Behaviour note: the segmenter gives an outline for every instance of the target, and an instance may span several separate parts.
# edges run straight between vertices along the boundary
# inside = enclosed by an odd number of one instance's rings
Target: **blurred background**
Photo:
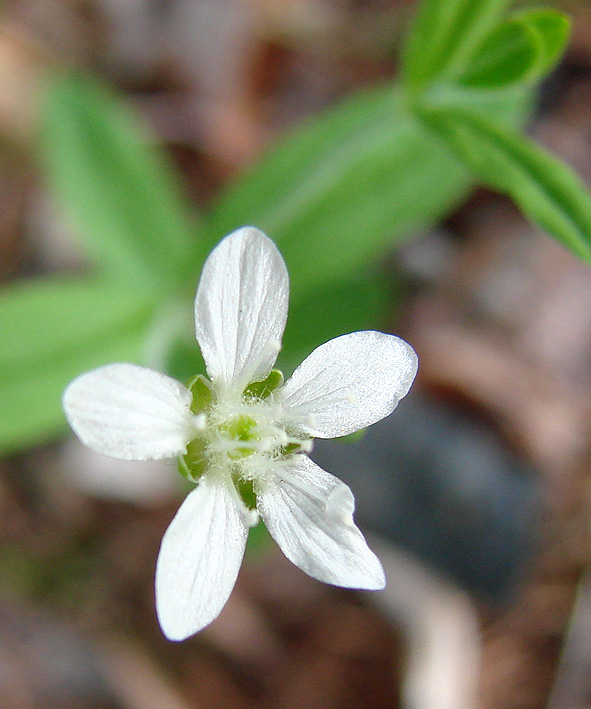
[[[589,467],[591,460],[591,270],[529,222],[507,197],[466,184],[447,200],[444,220],[410,229],[402,246],[393,238],[359,260],[359,270],[371,268],[385,285],[386,305],[378,320],[360,316],[358,327],[376,327],[405,337],[420,355],[418,381],[392,417],[368,430],[359,442],[319,442],[313,454],[318,463],[350,484],[357,498],[357,522],[384,563],[390,583],[385,591],[373,594],[336,589],[314,581],[287,562],[261,529],[254,530],[238,583],[222,615],[198,636],[178,645],[163,639],[153,607],[153,571],[160,540],[184,492],[174,464],[119,464],[81,449],[60,422],[0,460],[0,708],[5,709],[120,709],[243,708],[570,709],[591,707],[591,560]],[[77,226],[57,198],[46,138],[48,90],[56,68],[77,68],[102,79],[118,93],[169,157],[192,211],[209,212],[222,193],[282,137],[345,98],[397,77],[400,43],[416,6],[409,0],[8,0],[0,5],[0,278],[4,289],[58,273],[85,277],[94,268],[77,235]],[[543,83],[528,121],[528,133],[570,165],[591,185],[591,7],[583,0],[552,3],[572,16],[572,38],[564,60]],[[160,312],[150,330],[148,361],[155,363],[168,316]],[[202,262],[186,265],[195,286]],[[320,292],[318,312],[330,308],[330,298]],[[13,344],[0,330],[0,348]],[[89,298],[89,306],[101,311],[101,300]],[[107,199],[94,210],[110,212]],[[224,235],[213,230],[208,246]]]

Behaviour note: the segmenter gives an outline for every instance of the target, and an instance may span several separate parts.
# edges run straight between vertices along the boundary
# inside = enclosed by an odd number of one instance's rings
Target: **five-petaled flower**
[[[125,363],[104,366],[78,377],[67,387],[62,401],[70,425],[84,444],[101,453],[125,460],[144,460],[180,457],[180,470],[197,485],[187,496],[163,537],[156,568],[156,609],[163,632],[170,640],[182,640],[199,631],[218,616],[232,591],[241,564],[249,528],[261,518],[287,558],[312,577],[334,585],[362,589],[382,589],[386,583],[382,567],[353,521],[354,499],[349,487],[308,458],[313,437],[328,438],[348,435],[389,415],[408,391],[416,373],[417,357],[409,345],[395,336],[373,331],[356,332],[330,340],[309,355],[284,385],[280,371],[272,370],[280,345],[288,310],[288,274],[282,258],[272,241],[254,227],[244,227],[220,241],[205,263],[195,300],[196,335],[210,379],[199,375],[186,387],[170,377],[147,368]]]

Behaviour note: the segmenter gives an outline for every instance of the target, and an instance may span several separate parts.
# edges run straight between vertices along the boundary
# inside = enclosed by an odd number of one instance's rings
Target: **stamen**
[[[206,430],[207,426],[207,417],[205,413],[201,413],[193,417],[193,421],[195,428],[198,432],[202,432]]]
[[[312,442],[302,430],[302,418],[285,409],[280,399],[256,397],[250,398],[246,397],[233,401],[228,398],[217,398],[207,412],[201,412],[192,417],[192,424],[202,445],[198,462],[208,466],[229,467],[232,472],[233,485],[238,486],[238,495],[247,511],[255,504],[245,497],[241,488],[242,482],[252,482],[266,477],[270,466],[292,459],[294,455],[309,453],[312,449]],[[249,524],[256,524],[258,518],[249,513]],[[187,460],[187,465],[194,466],[194,456]]]
[[[306,439],[302,441],[299,443],[301,450],[305,453],[311,453],[313,449],[313,440],[311,439]]]
[[[268,352],[274,352],[278,353],[282,348],[282,344],[280,341],[276,340],[269,340],[266,344],[266,348]]]
[[[245,508],[244,512],[245,520],[249,527],[255,527],[259,523],[260,519],[260,515],[256,509],[251,509]]]

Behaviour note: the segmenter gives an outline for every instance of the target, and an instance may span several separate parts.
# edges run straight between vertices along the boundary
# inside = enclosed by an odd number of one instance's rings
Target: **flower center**
[[[196,417],[198,435],[188,444],[186,453],[179,461],[179,471],[195,483],[204,474],[218,475],[231,481],[245,506],[251,510],[255,508],[257,488],[270,473],[274,466],[297,453],[311,451],[311,441],[299,428],[296,421],[292,420],[276,393],[283,383],[283,375],[274,369],[264,381],[250,383],[242,394],[230,396],[227,392],[217,392],[203,376],[196,377],[190,385],[193,397],[191,408]]]

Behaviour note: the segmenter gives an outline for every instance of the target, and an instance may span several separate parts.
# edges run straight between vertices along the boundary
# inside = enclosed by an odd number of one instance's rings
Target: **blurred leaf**
[[[153,312],[153,303],[136,295],[126,287],[109,281],[87,281],[48,278],[29,283],[21,283],[0,292],[0,331],[3,337],[0,362],[0,451],[14,451],[41,441],[65,426],[61,405],[61,395],[68,382],[83,371],[113,361],[138,361],[141,357],[143,339]]]
[[[538,36],[540,49],[536,69],[536,76],[541,77],[548,73],[561,58],[569,40],[570,32],[570,18],[565,14],[549,8],[524,11],[518,15],[520,21],[534,30]]]
[[[411,91],[419,90],[436,78],[462,73],[475,49],[496,25],[503,11],[511,0],[425,0],[422,4],[408,35],[403,55],[404,69],[404,80]]]
[[[430,110],[435,109],[459,108],[476,114],[488,116],[492,121],[509,126],[516,129],[526,126],[532,114],[536,98],[534,89],[531,85],[520,82],[490,91],[486,90],[477,90],[454,83],[435,84],[422,94],[420,100],[414,101],[413,108],[418,121],[425,130],[429,130],[422,119],[424,109]]]
[[[56,192],[81,237],[101,269],[129,281],[131,285],[146,288],[169,289],[185,281],[195,267],[194,255],[197,232],[189,217],[189,211],[177,188],[178,179],[162,154],[149,144],[139,124],[118,99],[104,86],[88,78],[70,74],[50,81],[44,115],[43,148],[49,184]]]
[[[509,195],[520,207],[528,217],[564,244],[585,261],[591,261],[591,198],[581,181],[568,167],[524,136],[494,123],[483,117],[458,108],[425,110],[424,118],[431,127],[449,146],[485,183]]]
[[[491,88],[503,86],[521,80],[536,81],[546,74],[561,57],[569,35],[569,20],[564,14],[550,9],[524,11],[502,23],[491,32],[472,57],[460,79],[462,84],[478,88]]]
[[[166,359],[163,369],[167,374],[186,384],[197,374],[205,374],[205,365],[198,346],[194,336],[194,327],[192,327],[190,332],[191,338],[179,338],[169,343]]]
[[[424,127],[405,111],[398,92],[390,86],[359,95],[298,130],[260,162],[250,174],[243,178],[225,193],[213,213],[211,224],[215,238],[219,238],[241,224],[253,224],[267,232],[278,244],[289,267],[294,296],[298,299],[345,277],[418,226],[435,221],[451,210],[468,190],[469,182],[466,170]]]
[[[303,298],[294,297],[290,305],[289,314],[278,365],[286,375],[291,373],[315,347],[336,336],[357,330],[374,328],[383,329],[388,304],[392,308],[392,283],[372,271],[360,272],[319,289]],[[180,381],[187,382],[198,373],[205,373],[205,367],[192,328],[187,337],[171,341],[163,370]]]
[[[279,367],[288,377],[311,351],[330,339],[349,332],[368,329],[383,329],[388,304],[392,299],[391,284],[378,274],[371,272],[361,272],[319,289],[307,297],[295,300],[290,307],[283,343],[283,348],[279,356]]]
[[[488,88],[505,85],[522,79],[530,73],[537,61],[539,52],[537,34],[527,24],[511,19],[498,26],[486,39],[472,58],[460,80],[462,84],[480,88]]]

